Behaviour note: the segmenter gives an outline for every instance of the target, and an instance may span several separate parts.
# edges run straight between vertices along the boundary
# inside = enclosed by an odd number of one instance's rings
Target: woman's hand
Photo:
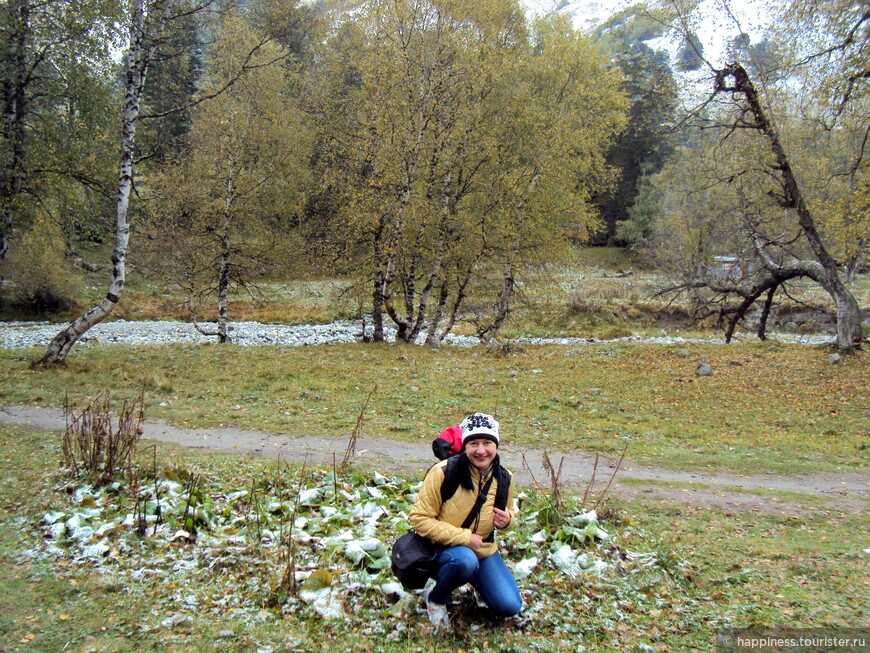
[[[468,546],[472,551],[476,551],[482,546],[483,540],[478,534],[472,533]]]
[[[495,527],[501,529],[506,527],[509,525],[511,518],[509,511],[499,509],[497,508],[493,508],[493,521]]]

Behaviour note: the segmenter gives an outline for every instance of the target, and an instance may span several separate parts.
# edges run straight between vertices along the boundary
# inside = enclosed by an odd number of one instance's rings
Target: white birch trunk
[[[434,349],[440,347],[441,340],[438,336],[438,328],[443,316],[449,294],[449,289],[448,282],[445,278],[442,282],[438,303],[429,325],[425,343],[429,348]]]
[[[481,341],[488,344],[496,335],[507,316],[510,308],[510,303],[513,296],[515,285],[513,270],[515,258],[522,243],[519,234],[515,239],[503,270],[502,288],[497,305],[495,317],[491,325],[480,334]]]
[[[399,201],[396,213],[393,219],[390,236],[384,251],[384,260],[386,261],[385,272],[381,280],[382,287],[383,307],[387,314],[398,327],[396,336],[396,340],[407,340],[407,334],[411,326],[408,319],[403,319],[396,310],[392,302],[392,279],[391,270],[394,266],[398,253],[400,239],[411,197],[411,185],[416,168],[417,156],[413,160],[404,185],[399,195]]]
[[[407,158],[404,168],[404,179],[398,194],[398,205],[392,220],[391,231],[383,254],[386,262],[384,274],[379,277],[376,272],[375,284],[380,283],[380,291],[376,290],[375,305],[378,300],[378,291],[383,301],[383,309],[397,326],[396,340],[407,340],[412,326],[410,313],[405,319],[399,315],[392,302],[392,280],[391,269],[396,268],[399,245],[410,205],[413,186],[416,178],[424,141],[431,117],[426,115],[424,108],[431,91],[427,91],[417,102],[410,112],[406,125],[404,143],[409,144]],[[414,72],[409,65],[407,79],[414,79]]]
[[[146,72],[156,46],[156,38],[152,38],[148,48],[145,43],[149,28],[148,19],[156,20],[155,35],[160,33],[175,0],[166,0],[162,7],[158,5],[149,8],[149,12],[160,12],[157,18],[145,17],[145,0],[133,0],[129,48],[126,59],[125,101],[122,123],[121,152],[118,175],[118,186],[115,204],[115,245],[112,257],[112,276],[107,294],[101,302],[74,321],[54,337],[40,361],[44,365],[63,364],[70,350],[84,333],[111,314],[118,302],[125,286],[125,263],[130,231],[128,218],[129,200],[132,186],[136,128],[140,111],[140,101],[145,82]]]
[[[436,255],[431,267],[427,282],[422,291],[413,327],[408,338],[409,342],[415,342],[418,335],[423,328],[426,318],[432,291],[441,276],[443,268],[443,262],[447,252],[451,218],[452,218],[451,185],[452,173],[448,171],[446,177],[441,202],[441,220],[439,226],[439,233],[436,248]],[[440,321],[442,311],[438,310],[436,318]],[[446,288],[446,283],[442,288],[442,293]],[[428,342],[431,336],[427,336]]]
[[[110,314],[119,300],[125,284],[125,259],[129,236],[128,210],[131,188],[135,141],[136,122],[139,112],[142,87],[144,81],[143,58],[143,42],[142,7],[141,2],[136,4],[137,14],[132,22],[130,47],[127,58],[125,108],[122,120],[121,156],[119,164],[118,185],[115,203],[115,245],[112,258],[112,276],[106,297],[98,304],[58,333],[49,345],[42,359],[43,364],[63,364],[69,351],[83,334]]]

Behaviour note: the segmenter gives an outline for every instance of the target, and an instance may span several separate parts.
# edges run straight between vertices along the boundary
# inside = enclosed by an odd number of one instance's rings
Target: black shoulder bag
[[[394,573],[405,589],[413,590],[422,589],[432,574],[435,561],[446,547],[430,540],[412,531],[403,535],[394,543],[391,556],[391,567]],[[493,480],[494,474],[481,490],[474,505],[461,526],[462,529],[470,527],[478,515],[487,496]]]

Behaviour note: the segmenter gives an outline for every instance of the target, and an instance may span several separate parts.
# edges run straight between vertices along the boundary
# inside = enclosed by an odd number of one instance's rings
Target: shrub
[[[62,438],[62,452],[65,466],[74,477],[87,477],[96,482],[103,484],[110,482],[117,473],[128,470],[142,433],[142,423],[144,419],[144,393],[134,402],[125,401],[117,419],[113,420],[108,390],[93,401],[78,415],[73,414],[68,403],[65,407],[68,425]]]
[[[26,313],[38,315],[50,315],[67,311],[75,307],[75,298],[79,290],[74,279],[70,274],[64,256],[64,241],[60,229],[51,221],[39,220],[17,243],[13,243],[4,266],[4,275],[8,283],[3,288],[3,303]]]
[[[622,327],[614,326],[605,330],[600,333],[599,338],[606,340],[612,340],[629,337],[633,335],[632,331]]]

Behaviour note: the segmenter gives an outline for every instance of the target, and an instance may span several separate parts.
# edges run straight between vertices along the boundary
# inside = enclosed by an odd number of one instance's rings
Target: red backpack
[[[459,425],[455,425],[443,430],[438,437],[433,440],[432,445],[433,452],[439,460],[444,460],[462,451],[462,432]]]

